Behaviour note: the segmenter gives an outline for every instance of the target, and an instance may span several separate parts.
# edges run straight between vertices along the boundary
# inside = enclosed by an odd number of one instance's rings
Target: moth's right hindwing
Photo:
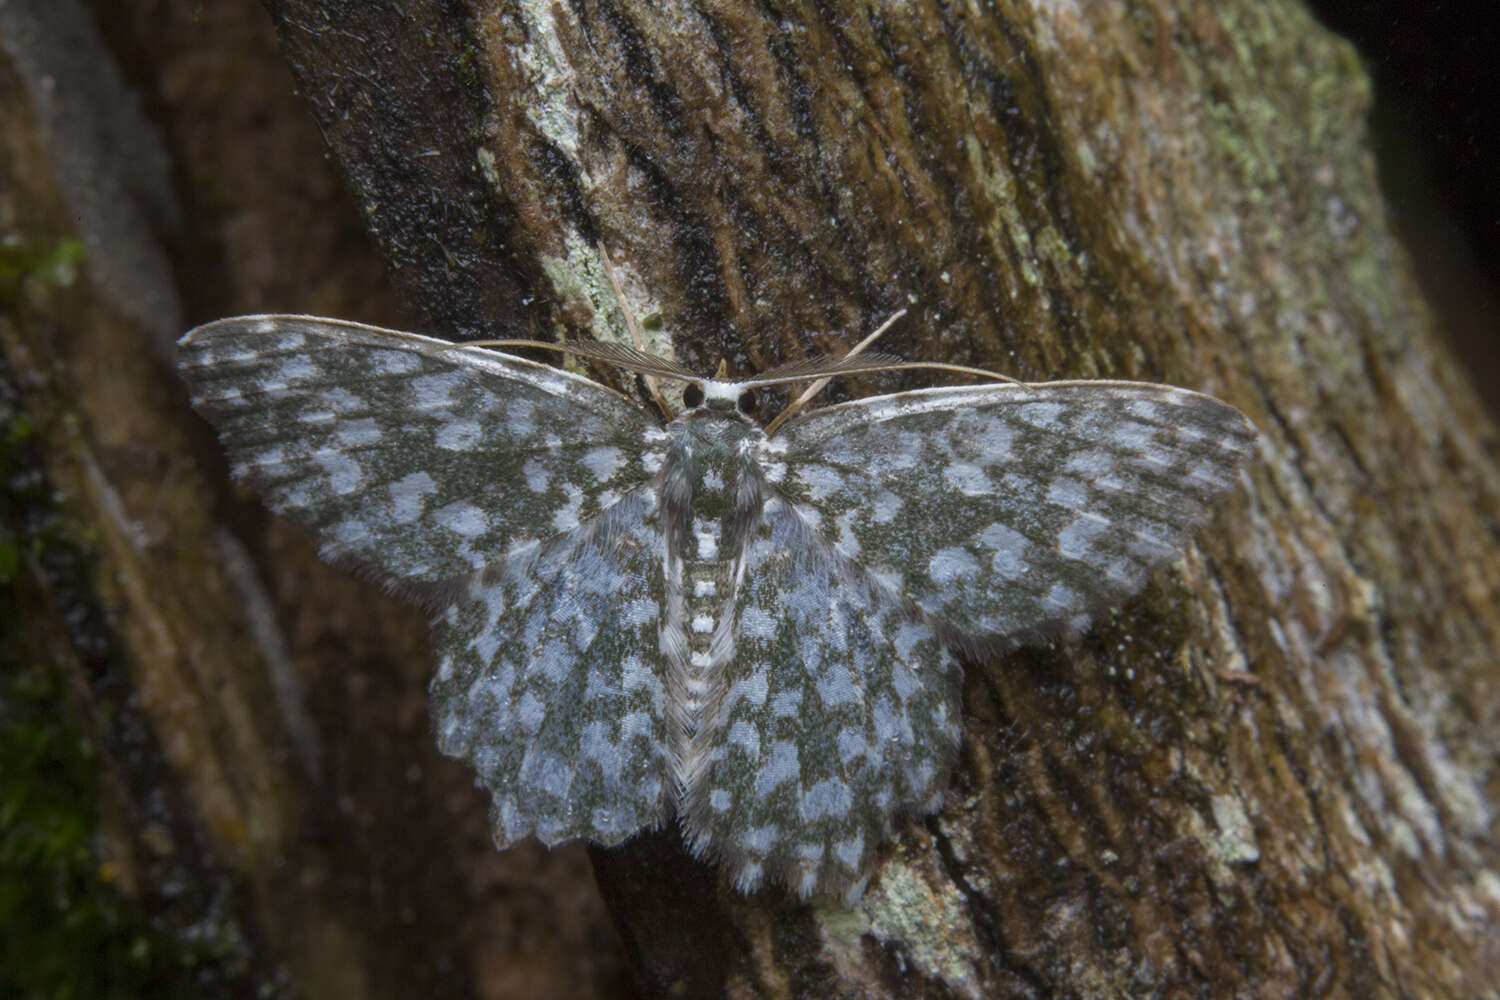
[[[958,666],[927,621],[830,546],[780,497],[771,497],[743,549],[743,585],[738,595],[739,642],[716,723],[716,749],[701,786],[691,790],[682,822],[695,848],[722,860],[741,889],[753,889],[763,874],[775,877],[805,895],[817,890],[858,896],[879,845],[889,837],[898,816],[932,806],[956,758],[960,731]]]
[[[499,559],[505,551],[573,529],[649,478],[650,443],[661,435],[649,413],[607,388],[551,367],[406,333],[312,317],[251,315],[198,326],[179,341],[182,369],[193,387],[194,403],[217,427],[238,475],[253,483],[271,507],[316,530],[328,557],[351,557],[399,579],[428,582],[452,579]]]

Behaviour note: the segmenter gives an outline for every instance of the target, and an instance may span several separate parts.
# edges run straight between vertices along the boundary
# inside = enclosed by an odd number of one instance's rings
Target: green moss
[[[14,301],[24,279],[37,278],[54,287],[68,287],[75,281],[78,266],[87,254],[83,245],[79,240],[65,239],[53,241],[24,241],[8,240],[0,241],[0,301]]]
[[[199,957],[199,949],[153,929],[138,907],[111,884],[96,852],[99,823],[98,760],[90,738],[70,713],[66,676],[56,650],[68,648],[48,633],[53,615],[33,568],[72,544],[50,502],[50,489],[39,470],[30,421],[10,408],[5,384],[0,383],[0,628],[0,996],[20,998],[98,998],[189,995],[187,973]],[[76,553],[65,553],[63,562],[75,561]]]
[[[0,992],[7,996],[45,998],[124,997],[183,994],[171,988],[181,964],[174,943],[152,932],[131,906],[103,879],[92,847],[96,824],[94,759],[88,742],[64,721],[58,672],[49,664],[8,665],[0,681],[0,874]]]

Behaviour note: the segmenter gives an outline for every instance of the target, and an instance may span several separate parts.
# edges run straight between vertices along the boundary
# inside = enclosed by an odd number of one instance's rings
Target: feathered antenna
[[[757,384],[779,384],[779,380],[807,374],[825,376],[819,378],[777,415],[764,429],[768,437],[787,419],[798,411],[829,383],[831,373],[825,366],[822,370],[808,371],[819,366],[800,362],[774,368],[760,377],[764,380]],[[836,365],[850,362],[862,352],[889,328],[906,314],[906,309],[899,309],[842,357],[834,361]],[[901,359],[890,356],[876,356],[890,359],[887,363],[902,364]],[[866,363],[877,359],[872,357],[864,359]]]
[[[644,337],[611,264],[608,248],[600,243],[600,258],[634,344],[634,349],[624,344],[585,340],[561,344],[524,339],[505,339],[470,341],[454,345],[454,347],[504,348],[511,347],[543,349],[598,361],[643,375],[649,393],[662,414],[669,421],[675,414],[661,394],[657,378],[662,377],[694,382],[700,381],[700,377],[674,362],[648,353],[644,348]]]
[[[530,348],[550,351],[598,361],[641,374],[692,382],[699,382],[703,378],[675,362],[636,349],[624,344],[585,340],[578,340],[561,343],[546,342],[526,339],[499,339],[493,340],[468,341],[444,346],[436,350],[476,348]]]
[[[638,353],[645,355],[644,337],[616,276],[610,261],[608,249],[600,242],[600,255],[604,268],[624,317],[633,342]],[[661,394],[656,374],[642,372],[647,389],[664,417],[670,421],[674,415],[672,410]]]
[[[736,386],[747,389],[816,380],[763,429],[769,435],[801,409],[836,376],[912,370],[946,371],[1021,385],[1028,383],[999,373],[973,367],[936,362],[911,362],[889,354],[864,354],[865,349],[907,313],[899,309],[842,357],[831,359],[809,358],[783,364],[755,377],[732,382]],[[525,339],[500,339],[457,343],[437,350],[472,348],[534,348],[598,361],[643,375],[655,401],[669,420],[673,413],[660,394],[654,379],[663,378],[699,384],[709,380],[672,361],[624,344],[582,340],[561,344]],[[639,340],[641,334],[623,298],[620,302],[633,336]],[[725,381],[723,363],[714,381]]]

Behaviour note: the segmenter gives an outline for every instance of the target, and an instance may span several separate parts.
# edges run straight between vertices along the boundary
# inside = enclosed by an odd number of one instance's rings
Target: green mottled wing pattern
[[[235,461],[235,473],[255,485],[272,508],[317,530],[327,558],[350,557],[397,579],[430,582],[456,578],[492,562],[503,552],[573,529],[649,478],[660,430],[643,410],[610,389],[545,365],[406,333],[305,316],[251,316],[218,321],[192,330],[179,343],[181,368],[192,386],[195,406],[213,422]]]
[[[610,845],[666,820],[671,812],[658,632],[661,614],[663,541],[655,489],[643,486],[585,525],[542,545],[515,550],[490,569],[444,615],[437,670],[430,692],[439,747],[445,754],[469,760],[492,795],[492,826],[497,845],[504,847],[532,835],[548,844],[581,837]]]
[[[1209,396],[1160,384],[1094,381],[930,389],[865,399],[789,420],[778,440],[784,469],[778,488],[812,515],[836,548],[961,636],[1013,641],[1049,628],[1084,629],[1092,612],[1137,592],[1153,567],[1182,553],[1188,533],[1204,520],[1210,499],[1232,487],[1255,448],[1256,429],[1239,411]]]

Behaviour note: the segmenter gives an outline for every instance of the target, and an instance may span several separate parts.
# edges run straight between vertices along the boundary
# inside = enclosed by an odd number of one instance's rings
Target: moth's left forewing
[[[785,471],[778,489],[819,521],[823,532],[842,552],[964,636],[1017,637],[1062,626],[1085,627],[1090,613],[1138,591],[1153,567],[1178,556],[1214,497],[1231,489],[1255,450],[1256,430],[1242,413],[1217,399],[1183,389],[1146,383],[1084,381],[930,389],[877,397],[839,405],[788,421],[781,435]]]
[[[270,507],[317,532],[327,557],[353,559],[397,580],[426,583],[453,579],[494,561],[507,549],[574,529],[652,477],[661,435],[649,413],[617,393],[568,372],[495,352],[464,348],[418,335],[318,317],[271,315],[222,319],[191,331],[179,343],[179,367],[194,391],[194,405],[214,424],[240,478],[253,484]]]
[[[570,373],[524,359],[361,324],[309,316],[269,315],[224,319],[192,330],[180,342],[180,365],[199,410],[215,425],[240,477],[257,485],[269,506],[317,532],[327,556],[356,559],[404,583],[440,583],[443,627],[431,695],[440,750],[471,762],[493,797],[492,826],[501,846],[533,835],[549,844],[580,837],[611,844],[665,821],[671,812],[659,644],[664,548],[654,479],[666,442],[652,415],[618,393]]]

